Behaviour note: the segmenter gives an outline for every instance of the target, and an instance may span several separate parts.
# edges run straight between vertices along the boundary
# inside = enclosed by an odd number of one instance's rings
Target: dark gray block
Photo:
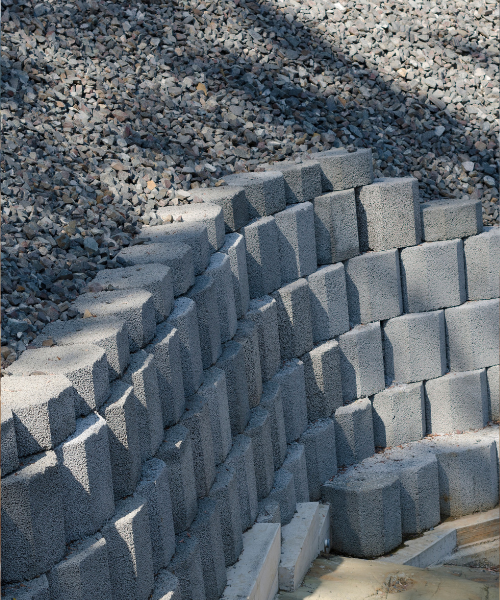
[[[252,439],[244,435],[241,435],[234,438],[233,446],[226,460],[225,464],[229,467],[234,469],[236,478],[239,499],[241,528],[243,532],[250,527],[254,522],[256,518],[258,510],[257,485],[256,478]]]
[[[263,499],[269,494],[273,484],[274,474],[274,468],[272,438],[271,419],[268,411],[259,406],[251,410],[249,422],[244,432],[252,441],[255,477],[256,482],[257,496],[259,500]]]
[[[323,343],[301,357],[304,365],[305,385],[307,401],[307,413],[309,422],[319,418],[326,418],[331,416],[337,408],[343,405],[342,387],[340,363],[340,354],[338,341],[333,340]]]
[[[375,453],[372,412],[372,406],[369,399],[365,398],[356,401],[346,406],[338,408],[335,413],[336,447],[337,461],[339,467],[348,466],[360,462]]]
[[[468,237],[481,233],[483,229],[481,200],[465,198],[462,199],[452,198],[450,199],[421,203],[422,239],[428,242]]]
[[[226,385],[232,436],[234,436],[243,431],[248,421],[249,415],[249,403],[247,383],[245,369],[245,355],[243,346],[236,341],[231,341],[224,344],[223,352],[216,365],[219,368],[224,371],[226,378]]]
[[[201,552],[200,544],[196,536],[184,532],[177,537],[176,544],[176,552],[169,566],[169,570],[176,576],[179,582],[179,589],[182,600],[206,600],[201,557]]]
[[[355,153],[350,153],[343,149],[335,149],[316,153],[312,155],[313,160],[319,162],[322,170],[322,188],[324,192],[334,190],[345,190],[366,185],[371,184],[373,180],[373,173],[372,154],[371,149],[358,149]]]
[[[281,523],[281,516],[280,505],[278,501],[271,499],[267,498],[259,503],[259,513],[256,522],[259,523]]]
[[[290,472],[293,476],[296,502],[309,502],[309,487],[307,473],[307,469],[305,449],[304,445],[294,442],[288,446],[288,452],[281,469]]]
[[[2,476],[5,476],[18,468],[19,464],[14,419],[11,409],[6,406],[2,402],[1,417],[1,470]]]
[[[250,298],[256,298],[270,293],[280,287],[281,283],[280,263],[276,255],[279,232],[275,219],[271,217],[265,217],[253,221],[242,229],[242,233],[245,239],[247,268]]]
[[[211,256],[210,262],[205,272],[206,276],[210,277],[214,282],[217,299],[217,307],[219,318],[221,340],[223,343],[231,339],[234,335],[236,331],[237,323],[236,309],[233,286],[233,279],[229,256],[223,253],[216,253]]]
[[[333,419],[321,419],[310,425],[298,440],[304,447],[310,501],[318,501],[321,496],[321,486],[337,474],[336,442],[335,444],[335,423]]]
[[[467,298],[469,301],[495,298],[499,296],[499,270],[498,265],[500,253],[500,227],[487,227],[483,233],[464,240],[464,248],[466,275],[467,291]],[[481,206],[481,202],[477,203]]]
[[[500,421],[500,411],[499,406],[500,402],[499,393],[499,381],[500,377],[499,370],[499,365],[487,369],[488,392],[489,408],[489,419],[496,422]]]
[[[226,233],[234,232],[246,225],[249,219],[248,214],[248,205],[244,188],[240,186],[219,186],[221,187],[203,188],[199,188],[192,191],[194,201],[219,205],[222,210]]]
[[[287,444],[296,441],[307,427],[307,403],[305,385],[304,366],[301,360],[294,359],[285,363],[283,367],[276,376],[276,381],[279,382],[281,389],[281,398],[283,405],[283,411]]]
[[[238,319],[244,316],[247,312],[250,299],[245,238],[241,235],[236,233],[226,235],[226,239],[225,243],[219,251],[228,255],[232,274],[233,288],[235,301],[236,313]]]
[[[229,186],[238,186],[244,188],[247,201],[249,219],[271,215],[285,208],[286,204],[285,195],[285,185],[283,176],[280,172],[274,171],[269,171],[265,172],[259,172],[243,173],[226,176],[223,178]]]
[[[243,346],[245,361],[245,370],[250,408],[253,408],[259,404],[262,393],[262,376],[260,359],[259,344],[258,328],[251,320],[243,319],[238,322],[238,327],[235,335],[233,339]]]
[[[260,406],[269,413],[273,454],[274,468],[275,470],[280,468],[286,455],[287,450],[287,446],[285,426],[280,380],[274,379],[264,385]]]
[[[41,576],[28,582],[27,582],[6,586],[2,588],[2,597],[6,600],[51,600],[49,594],[49,587],[46,575],[41,575]]]
[[[281,525],[286,525],[291,521],[296,509],[296,502],[294,481],[294,477],[292,473],[282,468],[281,468],[276,471],[272,490],[268,498],[270,500],[275,501],[279,504],[279,508],[281,521]]]
[[[262,378],[263,382],[269,381],[279,369],[281,359],[280,354],[280,349],[278,323],[277,303],[275,299],[269,296],[265,296],[259,299],[252,300],[249,305],[249,309],[246,318],[254,323],[257,328]]]
[[[299,163],[291,161],[282,161],[268,165],[267,169],[281,172],[284,178],[286,203],[287,205],[310,201],[322,193],[321,176],[321,168],[318,162],[310,161]]]
[[[150,600],[182,600],[180,585],[178,578],[169,571],[164,569],[156,576],[154,584],[154,590]]]

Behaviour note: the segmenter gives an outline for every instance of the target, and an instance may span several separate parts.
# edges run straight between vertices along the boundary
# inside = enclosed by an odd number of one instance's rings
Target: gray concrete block
[[[450,199],[427,202],[421,204],[422,239],[428,242],[468,237],[483,232],[482,211],[481,200],[465,198],[460,199],[452,198]]]
[[[197,498],[192,447],[189,431],[183,425],[177,425],[165,431],[165,439],[155,456],[166,463],[169,481],[175,533],[180,533],[189,528],[197,513]]]
[[[498,259],[500,255],[500,227],[487,227],[483,233],[464,240],[464,248],[466,275],[467,293],[468,301],[475,300],[490,299],[498,297],[500,284],[499,278]]]
[[[219,251],[228,255],[232,274],[233,288],[235,301],[236,313],[238,319],[244,316],[247,312],[250,299],[245,238],[238,233],[226,234],[225,243]]]
[[[371,149],[358,149],[355,153],[350,153],[343,149],[334,149],[321,152],[311,155],[312,159],[319,162],[322,170],[322,186],[323,192],[330,191],[345,190],[373,183],[373,174],[372,153]]]
[[[250,409],[249,404],[248,390],[245,369],[245,354],[243,346],[239,343],[234,341],[224,343],[223,352],[215,366],[224,371],[226,378],[226,385],[230,419],[232,436],[242,433],[248,422]]]
[[[264,217],[250,223],[241,230],[245,239],[247,268],[250,298],[256,298],[270,293],[280,287],[281,281],[280,263],[276,256],[276,250],[278,246],[279,231],[275,219],[271,217]]]
[[[443,375],[447,371],[446,354],[446,346],[444,310],[405,315],[391,319],[384,324],[383,331],[383,341],[386,377],[389,382],[408,383],[430,379]]]
[[[63,557],[65,549],[64,511],[62,506],[64,489],[59,466],[54,451],[49,451],[34,456],[23,463],[23,467],[14,473],[2,478],[2,494],[1,513],[2,527],[1,544],[2,566],[2,582],[7,583],[32,579],[47,571]]]
[[[422,439],[426,434],[424,387],[423,382],[393,386],[373,396],[373,419],[374,441],[376,447],[390,447]]]
[[[360,325],[339,337],[339,341],[341,373],[344,405],[358,398],[372,395],[384,389],[385,383],[380,322],[364,325]]]
[[[287,444],[296,441],[307,427],[307,403],[305,386],[304,365],[299,359],[294,359],[285,363],[283,367],[275,377],[276,381],[280,384]]]
[[[269,413],[271,429],[271,435],[273,454],[274,470],[280,469],[286,455],[287,447],[286,434],[280,380],[274,379],[264,385],[260,406]]]
[[[280,506],[278,501],[267,498],[259,503],[259,513],[256,522],[259,523],[281,523],[281,515]]]
[[[203,368],[206,369],[213,365],[222,352],[221,339],[221,330],[219,320],[218,303],[215,280],[205,275],[196,278],[195,284],[186,296],[196,303],[196,310],[200,343],[202,363]]]
[[[2,588],[2,597],[6,600],[50,600],[49,591],[49,587],[46,575],[41,575],[41,576],[28,582],[27,582],[6,586]]]
[[[335,434],[335,421],[332,419],[320,419],[309,426],[299,439],[300,444],[304,446],[310,501],[318,501],[321,496],[321,486],[337,474],[337,464]]]
[[[268,498],[270,500],[276,501],[279,505],[281,522],[281,525],[286,525],[291,521],[296,509],[296,502],[294,481],[294,477],[292,473],[282,468],[281,468],[276,471],[272,490]]]
[[[313,339],[315,344],[328,340],[349,330],[349,316],[347,298],[345,272],[344,265],[341,263],[322,267],[308,277],[307,281],[309,286],[313,333]]]
[[[198,324],[196,304],[188,298],[178,298],[175,302],[174,309],[168,319],[167,322],[178,330],[183,382],[185,395],[189,396],[195,393],[201,384],[203,379],[203,371]]]
[[[4,477],[18,468],[19,464],[14,419],[11,409],[9,408],[2,401],[1,416],[1,472]]]
[[[499,351],[499,299],[487,300],[467,303],[461,306],[445,310],[445,315],[448,358],[449,367],[451,371],[462,371],[473,370],[496,365],[498,361]]]
[[[248,211],[248,215],[250,219],[261,217],[269,216],[281,210],[285,209],[286,204],[285,193],[285,183],[283,175],[277,171],[269,171],[265,172],[256,172],[235,174],[223,177],[228,186],[238,186],[244,188],[247,201]]]
[[[317,258],[320,265],[334,263],[351,258],[358,255],[360,250],[359,244],[355,193],[354,189],[347,189],[343,191],[337,191],[318,196],[314,200],[314,217]]]
[[[488,398],[486,369],[456,373],[449,373],[441,377],[425,382],[425,389],[427,433],[451,433],[457,430],[469,430],[484,428],[488,421]]]
[[[258,328],[251,320],[243,319],[238,322],[238,327],[235,335],[233,339],[243,346],[245,361],[245,370],[250,408],[253,408],[259,404],[262,393],[262,376],[260,360],[259,343]]]
[[[44,348],[27,350],[6,370],[8,374],[25,377],[33,374],[42,375],[63,375],[72,383],[76,392],[74,403],[76,416],[85,415],[101,406],[109,396],[109,380],[108,367],[104,350],[96,346],[75,344],[70,346]]]
[[[235,473],[239,499],[241,530],[244,531],[250,527],[254,522],[257,516],[258,510],[257,486],[252,438],[243,435],[235,436],[233,446],[226,460],[225,465],[230,468],[233,468]]]
[[[499,383],[500,377],[498,365],[487,369],[488,394],[489,412],[489,419],[496,422],[500,421],[500,411],[499,406],[500,402],[499,393]]]
[[[316,246],[314,230],[314,215],[313,206],[309,201],[292,206],[274,215],[278,230],[278,245],[281,279],[281,285],[292,282],[301,277],[306,277],[315,271],[317,267]]]
[[[195,202],[200,202],[219,205],[222,210],[226,233],[235,232],[248,223],[248,205],[244,188],[239,186],[219,186],[221,187],[199,188],[191,192]]]
[[[261,370],[262,378],[263,382],[269,381],[276,373],[279,369],[281,360],[279,339],[277,301],[268,295],[261,298],[253,300],[249,303],[249,309],[246,318],[254,323],[257,328]]]
[[[300,279],[281,288],[272,294],[277,303],[278,326],[282,361],[298,357],[313,348],[311,304],[309,288],[306,279]]]
[[[259,406],[252,409],[250,413],[250,420],[243,434],[252,439],[252,444],[257,495],[258,499],[260,500],[268,496],[273,485],[274,473],[274,468],[271,421],[268,411]]]
[[[173,292],[176,297],[186,292],[194,283],[195,274],[194,267],[194,252],[190,245],[178,241],[164,242],[162,241],[139,245],[130,246],[121,250],[117,256],[117,260],[126,266],[140,265],[144,264],[157,263],[163,264],[169,267],[172,273]]]
[[[290,472],[293,476],[296,502],[309,502],[309,487],[307,473],[307,469],[305,449],[304,445],[294,442],[288,446],[288,452],[281,469]]]
[[[368,250],[380,251],[418,245],[421,241],[421,219],[418,180],[410,177],[404,178],[383,178],[377,179],[370,185],[366,185],[356,191],[356,201],[360,250],[364,252]]]
[[[403,304],[400,277],[400,271],[399,254],[397,250],[389,250],[382,252],[369,252],[353,258],[347,261],[345,267],[345,274],[350,323],[354,325],[393,318],[403,313]]]
[[[372,411],[372,406],[369,399],[365,398],[356,401],[346,406],[338,408],[335,413],[336,446],[337,462],[339,467],[348,466],[360,462],[375,453]]]
[[[178,578],[165,568],[156,576],[155,580],[153,593],[150,600],[182,600],[181,590]]]
[[[299,163],[291,161],[282,161],[268,165],[267,170],[277,171],[281,172],[284,178],[286,205],[310,201],[322,193],[321,176],[321,168],[318,162],[310,161]]]
[[[301,357],[304,365],[305,384],[307,403],[307,413],[309,422],[319,418],[326,418],[331,416],[337,408],[343,405],[342,387],[340,363],[340,354],[338,341],[332,340],[323,343]]]
[[[219,318],[221,340],[223,343],[231,339],[235,335],[237,324],[236,308],[233,287],[233,279],[229,257],[223,253],[216,253],[211,256],[210,262],[205,272],[206,276],[210,277],[214,282],[217,299],[217,307]]]
[[[186,532],[177,536],[176,552],[168,568],[177,578],[179,582],[179,589],[182,600],[206,600],[201,557],[201,550],[199,540],[195,536]]]
[[[206,226],[210,250],[212,253],[218,251],[224,243],[225,227],[222,207],[217,205],[217,203],[194,203],[192,204],[184,204],[176,206],[169,206],[157,209],[157,213],[160,218],[164,219],[167,215],[171,215],[174,220],[174,224],[177,224],[179,217],[182,219],[181,223],[192,224],[202,224]]]

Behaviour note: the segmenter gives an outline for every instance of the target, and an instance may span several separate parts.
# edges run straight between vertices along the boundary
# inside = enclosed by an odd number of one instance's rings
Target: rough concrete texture
[[[275,219],[271,217],[264,217],[250,223],[241,230],[245,239],[247,268],[250,298],[257,298],[275,291],[281,284],[280,263],[276,255],[279,232]]]
[[[372,412],[372,406],[369,399],[365,398],[356,401],[346,406],[338,408],[335,413],[336,451],[338,467],[348,466],[360,462],[375,453]]]
[[[287,444],[296,441],[307,427],[307,402],[305,386],[304,365],[298,358],[293,360],[285,362],[283,367],[276,376],[276,380],[280,385]]]
[[[2,404],[1,415],[1,470],[2,476],[5,476],[18,468],[19,464],[14,419],[11,409]]]
[[[358,149],[355,153],[350,153],[343,149],[336,149],[316,153],[311,156],[313,160],[319,162],[322,170],[322,186],[323,192],[332,191],[345,190],[371,184],[373,180],[373,175],[372,154],[371,149]]]
[[[76,398],[76,392],[70,381],[62,375],[43,375],[28,377],[4,377],[2,384],[2,410],[9,408],[12,412],[18,456],[22,457],[53,448],[74,432],[76,426],[74,405]],[[11,439],[7,432],[7,443]],[[7,449],[7,457],[10,455]]]
[[[372,185],[367,185],[356,190],[356,203],[360,250],[364,252],[368,250],[381,251],[396,248],[403,248],[421,243],[421,222],[418,180],[410,177],[405,178],[381,178],[374,181]]]
[[[347,261],[345,267],[345,273],[347,296],[349,311],[349,318],[351,325],[363,324],[375,321],[384,320],[399,316],[403,311],[403,305],[400,276],[399,254],[397,250],[388,250],[383,252],[369,252],[353,258]]]
[[[462,371],[473,370],[496,365],[498,361],[499,351],[499,299],[494,299],[475,302],[470,302],[458,307],[447,309],[445,313],[447,344],[449,367],[451,371]]]
[[[169,566],[169,570],[176,576],[179,582],[179,589],[182,600],[206,600],[201,559],[201,549],[199,541],[197,537],[191,534],[182,533],[176,538],[176,552]]]
[[[280,468],[286,455],[287,449],[287,443],[280,381],[277,378],[263,385],[263,392],[260,404],[261,407],[268,411],[270,419],[274,467],[275,471]]]
[[[235,437],[231,451],[226,460],[225,464],[229,468],[234,469],[239,500],[241,530],[244,531],[253,524],[257,516],[258,510],[257,484],[256,477],[252,438],[242,435]]]
[[[271,418],[268,411],[259,406],[250,410],[250,420],[243,434],[252,439],[252,446],[257,495],[258,499],[260,500],[268,496],[273,485],[274,473],[274,466],[272,438]]]
[[[276,162],[268,166],[267,170],[280,171],[284,178],[286,204],[289,205],[313,200],[317,196],[321,195],[322,191],[321,178],[321,168],[319,163],[311,161],[300,163],[296,163],[291,161]]]
[[[128,266],[155,263],[159,263],[168,266],[171,270],[174,296],[178,296],[186,292],[194,283],[194,254],[192,248],[188,245],[181,242],[159,242],[142,245],[138,245],[130,246],[121,250],[116,259],[123,264]]]
[[[374,441],[376,447],[390,447],[422,439],[426,434],[426,419],[423,382],[393,386],[373,396],[373,419]]]
[[[281,354],[282,361],[298,357],[313,348],[311,304],[309,287],[306,279],[299,279],[281,288],[272,294],[277,303],[278,325]]]
[[[275,473],[273,487],[269,496],[267,497],[271,500],[278,502],[280,509],[281,525],[285,525],[290,522],[296,509],[296,502],[294,481],[294,477],[292,473],[280,467]]]
[[[269,171],[267,172],[261,172],[243,173],[226,176],[224,178],[225,182],[230,186],[240,186],[244,188],[247,201],[249,219],[269,216],[281,210],[284,210],[286,206],[285,191],[285,182],[282,173],[275,171]]]
[[[323,265],[346,260],[359,254],[359,245],[355,195],[354,189],[333,192],[319,196],[314,199],[314,216],[317,257],[318,264]]]
[[[453,373],[425,382],[425,389],[427,433],[451,433],[457,430],[467,430],[480,429],[488,423],[488,397],[486,369],[481,370]]]
[[[425,243],[415,247],[406,248],[401,251],[401,269],[403,296],[405,312],[422,312],[455,306],[465,302],[466,298],[464,260],[462,240],[451,240],[439,242]]]
[[[342,263],[322,267],[308,277],[307,280],[310,292],[310,298],[313,334],[313,340],[315,344],[328,340],[349,330],[349,316],[347,299],[346,282],[344,265]]]
[[[430,379],[443,375],[447,371],[446,354],[446,345],[444,311],[440,310],[424,313],[414,313],[397,317],[386,322],[383,328],[383,341],[386,377],[388,381],[400,383],[408,383]]]
[[[245,356],[244,347],[239,343],[235,341],[230,341],[224,345],[223,352],[216,365],[220,369],[224,371],[226,378],[226,385],[230,419],[232,436],[242,433],[247,424],[250,410],[246,375],[245,370]]]
[[[307,403],[307,411],[309,422],[319,418],[326,418],[332,415],[336,409],[343,405],[339,347],[337,341],[332,340],[323,343],[301,357],[304,365],[305,384]]]
[[[6,600],[50,600],[48,580],[47,582],[47,576],[43,575],[28,582],[26,582],[2,587],[2,597]]]
[[[475,300],[489,299],[498,297],[500,284],[499,278],[498,259],[500,255],[500,227],[487,227],[482,234],[464,240],[464,248],[466,275],[467,291],[467,297],[468,301]]]
[[[228,255],[232,274],[233,288],[237,319],[243,317],[247,312],[250,299],[245,239],[242,234],[235,233],[226,235],[225,244],[221,247],[220,252]]]
[[[64,511],[62,506],[63,490],[59,467],[55,453],[49,451],[37,455],[24,462],[22,468],[15,473],[2,478],[2,498],[1,509],[2,529],[1,544],[2,566],[2,583],[18,582],[35,578],[45,572],[62,559],[65,551]]]
[[[263,383],[269,381],[276,373],[279,369],[281,359],[280,352],[278,322],[277,301],[269,295],[264,297],[250,301],[246,319],[250,320],[257,326],[261,371]]]
[[[86,415],[92,410],[98,409],[106,400],[109,394],[109,379],[106,355],[103,349],[96,346],[75,344],[70,346],[43,348],[25,351],[7,370],[8,374],[25,377],[31,375],[64,375],[72,384],[76,392],[75,399],[75,416]]]
[[[267,498],[259,503],[259,512],[256,523],[281,523],[280,505],[277,501]]]
[[[253,408],[259,404],[262,393],[262,374],[260,360],[259,343],[258,328],[251,320],[243,319],[238,322],[238,327],[235,335],[233,339],[243,346],[245,361],[245,370],[250,408]]]
[[[155,577],[154,588],[151,600],[182,600],[182,597],[178,578],[165,568]]]
[[[489,407],[489,419],[495,422],[500,422],[500,412],[499,405],[500,401],[499,394],[499,378],[500,380],[499,365],[487,368],[488,395]]]
[[[380,322],[364,325],[360,325],[339,337],[340,360],[343,396],[344,405],[358,398],[372,395],[384,389],[385,383],[381,333]]]
[[[198,188],[192,192],[194,202],[200,202],[211,204],[215,204],[221,206],[226,233],[235,232],[248,223],[248,205],[244,188],[239,186],[219,186],[221,187],[203,188]]]
[[[316,501],[320,499],[321,495],[321,486],[328,480],[337,474],[336,440],[335,439],[335,423],[334,419],[320,419],[310,425],[298,440],[304,446],[307,471],[307,478],[309,490],[309,497],[311,501]]]
[[[483,225],[481,201],[476,199],[462,198],[463,199],[452,198],[454,199],[438,200],[421,204],[422,239],[428,242],[460,238],[471,236],[481,233],[483,229]]]
[[[313,206],[309,201],[291,206],[285,210],[277,213],[274,216],[278,229],[278,248],[281,278],[281,285],[289,283],[301,277],[306,277],[315,271],[317,267],[316,246],[314,231],[314,215]]]
[[[307,469],[305,449],[304,445],[294,442],[288,446],[288,450],[287,455],[281,469],[289,472],[293,475],[295,495],[296,502],[309,502],[309,489],[307,473]]]
[[[234,336],[237,325],[237,321],[235,301],[233,287],[233,279],[229,257],[223,253],[216,253],[212,255],[209,265],[204,273],[214,281],[217,298],[217,306],[219,317],[221,340],[223,343],[229,340]]]

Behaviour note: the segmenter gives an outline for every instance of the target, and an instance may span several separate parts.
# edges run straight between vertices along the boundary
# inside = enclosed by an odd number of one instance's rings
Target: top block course
[[[344,149],[336,149],[317,153],[311,156],[312,160],[319,162],[322,170],[322,184],[323,192],[345,190],[365,185],[371,184],[373,180],[373,170],[372,153],[371,149],[360,149],[353,153],[350,153]]]
[[[471,236],[481,233],[483,229],[482,216],[482,208],[481,201],[467,198],[458,200],[454,199],[439,200],[421,204],[422,230],[422,239],[428,242],[460,238]]]
[[[248,204],[248,215],[250,219],[272,215],[286,208],[285,191],[285,181],[283,175],[277,171],[269,171],[265,172],[256,172],[230,175],[223,178],[229,186],[240,186],[244,188]]]
[[[240,186],[221,186],[210,188],[199,188],[193,192],[193,196],[194,202],[200,202],[220,205],[222,210],[226,233],[238,231],[242,227],[246,225],[249,219],[248,214],[248,205],[244,188]]]

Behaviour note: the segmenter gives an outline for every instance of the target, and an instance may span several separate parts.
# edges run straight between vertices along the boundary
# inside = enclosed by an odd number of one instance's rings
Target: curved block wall
[[[331,504],[333,549],[353,556],[372,557],[391,551],[406,537],[433,527],[442,518],[491,508],[498,503],[498,429],[487,423],[498,420],[499,286],[500,228],[481,228],[477,201],[419,204],[417,181],[410,178],[373,180],[370,150],[317,153],[302,162],[276,164],[266,171],[230,176],[223,187],[197,191],[194,204],[163,209],[164,225],[142,229],[140,243],[124,250],[118,259],[125,268],[102,272],[75,304],[83,318],[51,325],[10,368],[2,386],[2,574],[6,598],[124,599],[171,598],[198,600],[220,598],[226,583],[226,569],[237,561],[242,549],[242,533],[256,521],[291,521],[297,503],[321,499]]]

